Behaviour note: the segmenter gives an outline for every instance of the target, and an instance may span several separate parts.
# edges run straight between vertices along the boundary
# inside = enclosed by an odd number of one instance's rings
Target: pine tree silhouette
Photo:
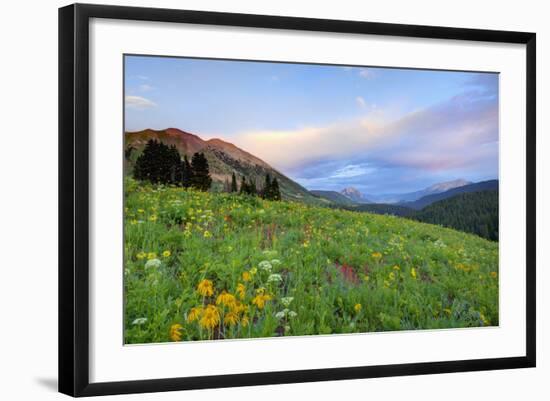
[[[231,184],[231,189],[230,187],[231,192],[237,192],[237,183],[235,174],[233,171],[232,175]]]
[[[272,200],[280,201],[281,199],[281,194],[277,178],[275,177],[272,182],[271,186],[272,196]]]
[[[206,158],[203,153],[195,153],[192,158],[191,163],[192,170],[193,174],[191,181],[193,187],[199,190],[204,191],[209,191],[212,181],[209,171],[209,167],[208,162]]]

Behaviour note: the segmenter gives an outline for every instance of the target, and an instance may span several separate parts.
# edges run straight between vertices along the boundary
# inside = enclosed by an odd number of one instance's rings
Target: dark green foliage
[[[272,198],[270,199],[280,201],[281,199],[281,194],[278,181],[276,177],[275,177],[272,182],[271,187]]]
[[[230,191],[233,192],[237,192],[237,185],[236,176],[234,172],[233,171],[232,175]]]
[[[190,163],[186,154],[183,161],[182,162],[182,177],[181,184],[184,188],[188,188],[191,186],[193,175],[193,171]]]
[[[475,192],[459,194],[447,199],[436,202],[413,214],[410,218],[427,223],[436,224],[475,234],[489,240],[498,241],[499,223],[499,214],[498,191],[483,191],[481,192]]]
[[[265,199],[272,199],[272,184],[271,177],[269,173],[267,173],[265,177],[264,187],[262,191],[262,197]]]
[[[146,145],[141,155],[137,158],[134,170],[134,177],[139,180],[145,181],[149,181],[153,183],[162,183],[166,184],[175,182],[175,177],[179,168],[180,163],[179,154],[175,148],[171,148],[166,145],[155,140],[149,140]]]
[[[354,210],[379,214],[385,214],[406,217],[412,214],[414,214],[414,210],[403,206],[391,204],[362,204],[348,210]]]
[[[240,190],[240,194],[247,194],[248,192],[248,185],[244,176],[242,176],[241,181]]]
[[[209,190],[212,182],[209,171],[209,167],[208,162],[204,154],[200,152],[193,155],[191,162],[191,170],[193,174],[191,178],[191,186],[196,189],[203,191]]]
[[[195,153],[190,164],[186,155],[182,162],[179,152],[175,146],[168,146],[155,140],[149,140],[140,156],[137,158],[133,172],[134,178],[143,181],[149,181],[153,183],[170,184],[187,188],[191,186],[202,191],[207,191],[210,187],[212,181],[209,172],[208,163],[203,153]],[[125,153],[131,155],[128,147]]]
[[[168,183],[173,185],[177,185],[179,186],[182,181],[182,176],[183,168],[180,155],[176,147],[173,144],[168,150],[167,156],[167,160],[165,162],[169,171]]]
[[[270,175],[268,172],[265,177],[264,187],[261,192],[261,196],[265,199],[272,200],[281,200],[281,194],[278,182],[276,177],[272,180]]]

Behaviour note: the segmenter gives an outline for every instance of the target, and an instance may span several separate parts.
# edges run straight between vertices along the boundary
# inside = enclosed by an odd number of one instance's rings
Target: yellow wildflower
[[[365,283],[368,282],[369,282],[370,278],[368,274],[365,274],[363,277],[363,279]]]
[[[140,209],[142,208],[138,209],[138,213],[142,214],[143,212],[144,214],[144,209]]]
[[[224,317],[224,324],[227,325],[233,326],[237,324],[239,322],[239,318],[236,312],[228,312]]]
[[[182,335],[181,330],[182,332],[183,328],[181,324],[173,324],[170,328],[169,335],[171,340],[174,341],[181,341],[181,337]]]
[[[196,320],[198,320],[201,315],[203,311],[203,307],[199,306],[200,307],[193,307],[189,312],[187,317],[187,321],[190,323]]]
[[[165,250],[162,254],[162,256],[166,258],[171,256],[171,252],[169,250]]]
[[[242,277],[243,281],[247,282],[251,280],[252,276],[251,278],[251,273],[247,271],[246,271],[242,273]]]
[[[398,265],[394,265],[393,268],[393,270],[397,270],[396,271],[400,270],[400,267]]]
[[[218,325],[220,321],[220,316],[219,311],[217,307],[213,305],[207,305],[203,313],[199,323],[203,327],[208,329],[212,329]]]
[[[356,313],[359,313],[361,311],[362,307],[363,306],[359,303],[358,303],[354,305],[354,309]]]
[[[234,304],[230,306],[232,312],[234,312],[238,314],[243,312],[247,312],[248,310],[248,305],[242,303],[238,301]]]
[[[269,295],[262,292],[255,296],[252,301],[252,304],[256,305],[258,308],[259,309],[263,309],[265,305],[266,302],[272,299],[273,298]]]
[[[244,299],[246,292],[246,288],[244,284],[240,283],[237,286],[236,292],[238,293],[240,299]]]
[[[251,275],[255,275],[257,272],[257,267],[252,267],[249,272],[250,272]]]
[[[494,271],[490,272],[490,274],[491,278],[496,279],[498,275],[497,272]]]
[[[244,315],[241,319],[241,324],[243,327],[247,327],[249,323],[249,319],[247,315]]]
[[[139,252],[136,256],[138,260],[141,260],[148,256],[147,255],[145,252],[141,251],[142,252]]]
[[[212,234],[207,230],[205,230],[203,236],[205,237],[203,238],[208,238],[212,237]]]
[[[225,292],[227,291],[222,291],[222,293],[218,296],[216,300],[216,304],[218,305],[222,304],[230,307],[234,305],[236,301],[235,296],[230,293]]]
[[[157,220],[157,216],[156,215],[152,215],[149,217],[149,221],[154,222]]]
[[[412,278],[415,279],[417,278],[417,273],[415,268],[413,268],[415,267],[411,268],[410,273]]]
[[[157,257],[156,253],[152,252],[149,252],[147,255],[147,259],[149,260],[154,259]]]
[[[451,316],[452,312],[451,309],[447,308],[443,309],[443,311],[449,316]]]
[[[392,272],[390,272],[388,276],[390,280],[394,280],[395,278],[395,274],[392,270]]]
[[[375,259],[380,259],[382,256],[383,255],[379,252],[375,252],[370,255]]]
[[[197,290],[201,296],[212,296],[214,292],[213,282],[212,281],[207,279],[203,279],[197,286]]]

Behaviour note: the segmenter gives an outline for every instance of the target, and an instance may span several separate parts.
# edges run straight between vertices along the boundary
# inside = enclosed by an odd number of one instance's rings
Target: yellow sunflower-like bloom
[[[242,277],[243,281],[247,282],[251,280],[252,277],[251,276],[250,272],[246,271],[242,273]]]
[[[196,320],[198,320],[203,312],[203,307],[199,307],[201,306],[197,307],[193,307],[189,312],[187,317],[187,321],[190,323]]]
[[[237,286],[236,292],[238,293],[240,299],[244,299],[246,292],[246,288],[244,284],[240,283]]]
[[[359,313],[361,311],[362,307],[363,306],[359,303],[358,303],[354,305],[354,309],[356,313]]]
[[[203,279],[197,286],[197,290],[201,296],[212,296],[214,292],[213,282],[212,281],[207,279]]]
[[[233,305],[231,307],[231,311],[238,314],[249,311],[248,310],[248,305],[242,303],[238,301]]]
[[[157,258],[156,257],[156,253],[152,252],[149,252],[147,255],[147,259],[149,260]]]
[[[224,317],[224,323],[225,325],[234,326],[239,323],[239,317],[237,313],[233,312],[228,312]]]
[[[415,267],[411,268],[410,273],[412,278],[415,279],[417,278],[417,273],[415,268],[413,268]]]
[[[380,259],[382,256],[383,255],[379,252],[373,252],[371,256],[376,259]]]
[[[182,332],[183,328],[181,324],[173,324],[170,328],[169,335],[171,340],[174,341],[181,341],[181,337],[182,335],[181,330]]]
[[[216,302],[217,305],[223,304],[224,305],[230,307],[235,304],[236,300],[235,296],[232,294],[225,291],[221,291],[223,292],[217,297]]]
[[[139,252],[136,256],[138,260],[141,260],[147,257],[147,254],[145,252],[141,251],[142,252]]]
[[[171,252],[169,250],[165,250],[162,254],[162,256],[166,258],[171,256]]]
[[[244,315],[241,319],[241,323],[242,327],[247,327],[249,323],[249,319],[247,315]]]
[[[252,303],[258,307],[258,309],[263,309],[265,305],[266,302],[272,299],[273,298],[269,295],[262,292],[261,292],[253,298]]]
[[[218,325],[220,321],[220,316],[218,308],[214,305],[208,305],[205,309],[199,322],[201,326],[208,329],[212,329]]]

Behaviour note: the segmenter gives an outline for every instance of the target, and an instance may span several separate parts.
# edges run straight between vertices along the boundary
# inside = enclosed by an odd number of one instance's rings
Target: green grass
[[[203,193],[175,188],[142,184],[127,178],[125,188],[125,343],[133,343],[345,333],[396,330],[429,329],[498,325],[498,244],[458,231],[395,217],[309,206],[294,202],[272,202],[240,195]],[[196,321],[189,314],[192,309],[214,305],[210,310],[219,317],[219,323],[199,313]],[[214,290],[214,295],[201,295],[196,288],[202,280],[211,280]],[[229,293],[224,302],[219,294]],[[258,302],[263,295],[265,306]]]

